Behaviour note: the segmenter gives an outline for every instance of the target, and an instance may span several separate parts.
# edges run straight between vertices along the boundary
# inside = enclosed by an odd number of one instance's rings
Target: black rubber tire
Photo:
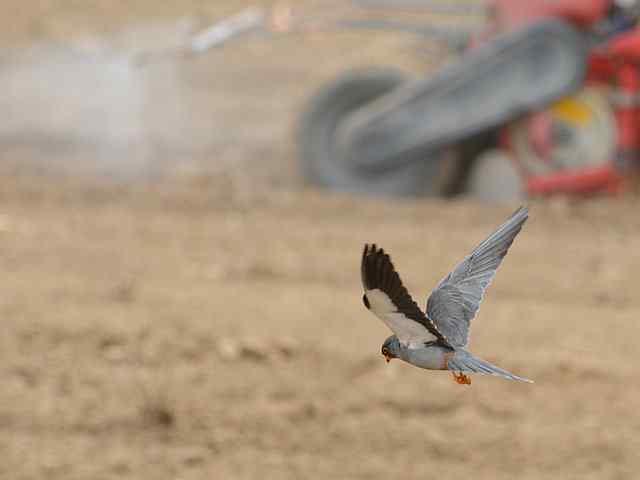
[[[452,182],[451,173],[456,171],[457,155],[450,149],[439,155],[408,163],[394,170],[376,174],[355,169],[336,153],[335,136],[340,122],[357,109],[401,85],[405,81],[403,73],[393,69],[372,67],[365,69],[349,71],[321,89],[310,100],[301,117],[297,134],[298,154],[301,170],[306,181],[314,185],[345,192],[403,196],[414,195],[445,195]]]

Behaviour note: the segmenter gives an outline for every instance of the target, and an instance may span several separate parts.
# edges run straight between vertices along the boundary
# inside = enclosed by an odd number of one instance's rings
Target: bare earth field
[[[219,122],[210,151],[212,167],[150,181],[111,183],[89,177],[48,176],[29,170],[30,150],[24,148],[0,181],[0,269],[4,272],[0,300],[0,377],[0,478],[12,479],[368,479],[635,479],[640,465],[640,393],[637,377],[640,302],[638,298],[640,221],[637,196],[580,203],[558,199],[531,202],[531,217],[505,260],[473,326],[471,348],[477,355],[536,382],[531,385],[475,376],[470,387],[456,385],[447,372],[427,372],[396,361],[387,365],[378,350],[389,331],[362,306],[359,265],[363,242],[376,242],[389,250],[410,291],[421,305],[434,284],[511,212],[511,207],[487,207],[465,201],[389,200],[343,197],[304,188],[297,178],[290,135],[297,109],[312,87],[346,66],[396,53],[395,63],[411,63],[397,41],[360,44],[357,35],[343,34],[332,37],[274,39],[277,48],[256,40],[194,61],[202,83],[192,85],[211,102],[204,104]],[[141,2],[93,2],[94,10],[64,2],[36,2],[3,31],[5,44],[15,46],[30,41],[58,41],[86,31],[104,33],[152,17],[160,20],[183,14],[181,7]],[[188,8],[217,12],[203,2],[182,2]],[[243,2],[209,2],[231,12]],[[220,156],[226,156],[225,168],[215,169]]]
[[[481,207],[466,203],[390,202],[336,198],[311,192],[278,194],[242,202],[212,194],[211,185],[138,189],[88,188],[69,184],[53,187],[4,179],[0,196],[0,265],[5,273],[0,308],[3,321],[0,354],[3,388],[0,394],[0,473],[3,478],[423,478],[436,474],[446,478],[611,478],[636,478],[639,442],[637,367],[640,303],[636,297],[640,258],[634,253],[640,229],[635,199],[574,205],[562,203],[533,204],[530,220],[505,261],[474,325],[472,347],[480,356],[537,381],[532,385],[474,376],[472,387],[456,386],[448,373],[430,373],[396,362],[387,365],[378,350],[388,331],[361,306],[358,264],[362,243],[375,240],[390,250],[409,287],[421,303],[441,276],[509,213],[509,209]]]

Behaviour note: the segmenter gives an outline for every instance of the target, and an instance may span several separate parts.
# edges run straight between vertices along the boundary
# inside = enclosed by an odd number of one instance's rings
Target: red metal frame
[[[523,175],[527,191],[531,194],[567,193],[572,194],[583,194],[600,192],[617,193],[624,189],[627,177],[640,170],[640,26],[614,36],[590,52],[585,84],[611,86],[613,93],[611,102],[615,115],[617,130],[617,150],[615,157],[602,166],[560,171],[542,175],[528,175],[520,165],[518,166]],[[582,28],[588,28],[604,17],[611,5],[611,0],[495,0],[491,3],[493,24],[489,31],[506,30],[520,27],[524,23],[544,17],[562,17]],[[503,148],[509,148],[503,141]]]
[[[493,13],[498,21],[504,26],[511,28],[545,17],[564,18],[582,27],[588,27],[603,17],[611,4],[611,0],[494,0],[491,3]]]

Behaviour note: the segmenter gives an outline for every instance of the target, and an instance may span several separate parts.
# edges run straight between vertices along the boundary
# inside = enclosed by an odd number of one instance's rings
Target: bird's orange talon
[[[471,381],[470,377],[466,375],[461,372],[458,375],[454,372],[452,372],[453,377],[455,382],[462,385],[470,385]]]

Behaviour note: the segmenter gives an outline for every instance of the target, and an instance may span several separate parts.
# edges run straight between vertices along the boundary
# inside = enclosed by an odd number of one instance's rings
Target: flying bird
[[[362,298],[364,305],[387,325],[394,334],[385,340],[380,351],[388,362],[396,357],[415,366],[431,370],[449,370],[458,384],[470,384],[471,380],[464,372],[499,376],[512,380],[531,382],[531,380],[510,373],[475,356],[467,350],[470,324],[477,312],[485,291],[491,282],[503,258],[528,217],[528,208],[520,207],[514,213],[447,275],[439,282],[429,297],[424,312],[414,301],[404,286],[387,253],[375,245],[365,244],[361,264],[361,271],[364,294]]]

